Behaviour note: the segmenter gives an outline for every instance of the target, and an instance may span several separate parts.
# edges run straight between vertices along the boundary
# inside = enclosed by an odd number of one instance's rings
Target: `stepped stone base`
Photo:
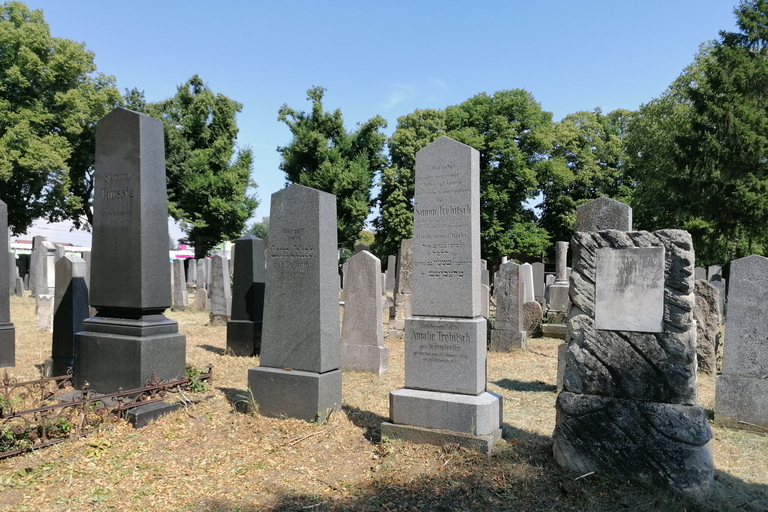
[[[320,373],[259,366],[248,369],[248,385],[260,415],[271,417],[288,417],[301,419],[307,421],[325,421],[329,414],[340,409],[342,401],[342,373],[339,369],[320,374]]]

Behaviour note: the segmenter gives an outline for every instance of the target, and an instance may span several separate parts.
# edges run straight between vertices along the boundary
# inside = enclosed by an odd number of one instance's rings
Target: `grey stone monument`
[[[479,153],[475,149],[446,137],[442,137],[416,153],[416,183],[414,213],[412,316],[405,320],[405,387],[390,393],[390,421],[382,424],[382,435],[431,444],[455,443],[489,454],[501,434],[502,402],[500,396],[486,391],[486,352],[487,320],[481,316],[480,291],[480,212]]]
[[[197,261],[191,258],[185,260],[186,264],[186,268],[187,282],[188,289],[195,287],[197,279]]]
[[[523,263],[520,267],[520,277],[523,287],[523,303],[535,300],[534,295],[533,270],[531,264],[527,263]]]
[[[232,295],[230,284],[230,276],[227,258],[222,255],[216,254],[211,259],[211,278],[208,293],[208,299],[211,305],[210,321],[210,325],[225,325],[230,318]]]
[[[710,265],[707,270],[707,280],[711,282],[711,281],[716,280],[722,280],[722,266],[718,265]]]
[[[390,322],[390,327],[395,330],[403,330],[404,326],[404,320],[411,315],[412,299],[413,256],[413,239],[403,239],[401,243],[397,260],[397,273],[395,303],[395,316]]]
[[[53,323],[54,303],[55,295],[39,294],[35,296],[35,307],[37,326],[37,330],[52,332],[53,328]]]
[[[710,374],[716,372],[716,349],[720,327],[720,316],[718,306],[719,291],[710,283],[702,279],[695,279],[695,299],[694,318],[696,322],[697,357],[697,367],[700,372]]]
[[[501,264],[495,284],[497,306],[495,319],[491,333],[490,351],[509,351],[513,349],[526,349],[527,334],[523,328],[523,283],[520,277],[520,270],[521,266],[513,262]]]
[[[335,196],[310,188],[295,184],[271,195],[270,232],[268,243],[263,330],[260,365],[248,370],[248,383],[261,415],[275,417],[287,416],[312,421],[324,421],[328,414],[342,405],[341,349],[339,327],[337,221]]]
[[[196,276],[196,290],[207,289],[207,281],[208,283],[207,274],[207,266],[205,262],[206,258],[196,260],[197,267]]]
[[[342,369],[346,370],[370,372],[379,375],[388,370],[389,350],[384,344],[383,339],[382,302],[380,271],[381,261],[368,251],[362,251],[347,260],[347,272],[345,279],[346,298],[342,323],[341,337]]]
[[[690,234],[679,230],[624,232],[612,230],[599,232],[578,232],[572,237],[573,261],[571,297],[573,302],[569,313],[564,388],[556,400],[556,426],[553,434],[555,458],[559,464],[580,474],[592,472],[619,475],[661,486],[677,493],[701,499],[711,492],[713,485],[712,435],[704,408],[696,402],[696,339],[693,319],[694,291],[693,269],[694,255]]]
[[[85,260],[78,256],[67,255],[56,261],[56,291],[54,304],[51,361],[52,359],[51,376],[64,376],[69,368],[74,368],[74,340],[75,334],[83,330],[83,321],[90,316],[89,311],[88,289],[85,283],[86,265]]]
[[[264,240],[248,234],[235,241],[237,257],[234,263],[231,318],[227,323],[227,347],[231,353],[237,356],[251,356],[259,354],[261,349],[262,329],[266,272],[264,256]]]
[[[728,320],[726,324],[723,350],[722,373],[716,379],[715,423],[722,425],[765,432],[768,428],[768,355],[768,342],[766,336],[766,305],[768,301],[768,258],[756,255],[730,261],[728,305]]]
[[[173,304],[172,308],[174,311],[178,310],[183,311],[188,305],[188,294],[186,284],[185,272],[183,259],[176,259],[172,260]]]
[[[532,265],[533,280],[534,296],[534,300],[538,301],[541,304],[545,304],[545,267],[544,263],[538,262],[534,262]]]
[[[0,367],[11,367],[15,366],[15,328],[10,318],[10,290],[6,287],[0,287]],[[8,275],[10,263],[8,231],[7,212],[7,204],[0,200],[0,275]]]
[[[396,268],[397,260],[395,255],[389,255],[387,259],[387,268],[385,274],[386,289],[384,290],[387,292],[394,292],[396,283]]]
[[[567,262],[568,242],[558,241],[556,244],[556,271],[555,282],[549,287],[549,310],[556,312],[567,312],[570,303],[569,294],[569,283],[567,275]]]
[[[186,337],[178,332],[178,324],[164,316],[163,312],[171,306],[170,268],[168,262],[168,221],[163,127],[162,121],[122,108],[117,108],[100,120],[97,125],[90,300],[97,313],[83,322],[83,331],[75,335],[75,387],[81,389],[87,380],[93,390],[103,393],[115,392],[118,388],[131,389],[142,387],[154,374],[163,381],[185,376]]]
[[[694,275],[696,280],[707,280],[707,271],[705,268],[701,267],[695,267],[694,271]]]
[[[604,196],[603,196],[577,207],[576,218],[576,231],[600,231],[607,230],[632,231],[632,208],[628,205]]]

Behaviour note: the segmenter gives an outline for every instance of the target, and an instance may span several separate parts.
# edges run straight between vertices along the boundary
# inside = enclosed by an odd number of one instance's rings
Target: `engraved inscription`
[[[663,332],[664,294],[664,247],[654,247],[652,248],[636,248],[618,249],[604,248],[596,250],[595,317],[596,328],[606,330],[649,332]]]
[[[472,342],[470,334],[465,332],[446,330],[422,330],[410,329],[409,334],[409,346],[414,347],[412,355],[424,363],[452,363],[456,361],[469,360],[468,349]]]

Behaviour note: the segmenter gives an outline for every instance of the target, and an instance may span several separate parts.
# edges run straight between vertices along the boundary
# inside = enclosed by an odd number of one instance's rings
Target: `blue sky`
[[[718,38],[718,30],[735,30],[734,0],[612,0],[400,1],[263,1],[135,0],[120,2],[97,0],[28,0],[28,7],[42,10],[54,36],[84,42],[94,57],[99,71],[116,77],[120,90],[138,87],[150,102],[165,99],[196,72],[213,89],[245,105],[238,119],[240,147],[250,146],[255,154],[253,176],[261,202],[254,219],[269,215],[269,196],[286,184],[276,147],[290,143],[290,130],[276,118],[282,103],[298,110],[310,110],[305,91],[316,84],[327,89],[323,104],[327,110],[341,109],[348,129],[378,114],[388,120],[387,135],[394,131],[398,117],[420,108],[442,108],[459,103],[479,93],[518,88],[527,89],[557,121],[569,113],[601,107],[605,113],[617,108],[633,109],[661,94],[692,60],[702,42]]]

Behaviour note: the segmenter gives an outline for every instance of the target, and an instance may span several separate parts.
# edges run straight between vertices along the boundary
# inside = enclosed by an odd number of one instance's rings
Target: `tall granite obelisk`
[[[168,243],[169,238],[163,129],[162,121],[122,108],[117,108],[100,120],[97,126],[93,208],[94,212],[90,285],[91,305],[98,313],[83,322],[83,331],[75,335],[75,387],[80,388],[88,381],[90,388],[102,393],[142,387],[154,372],[162,380],[184,376],[186,340],[178,331],[178,324],[164,316],[163,312],[171,306],[171,291]]]

